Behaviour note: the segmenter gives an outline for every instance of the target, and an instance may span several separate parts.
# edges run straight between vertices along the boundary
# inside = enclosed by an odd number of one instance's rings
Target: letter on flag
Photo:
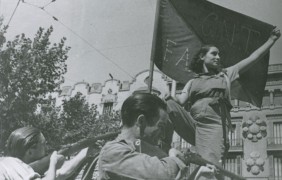
[[[233,65],[247,57],[256,49],[262,45],[268,38],[271,32],[274,27],[270,25],[260,21],[225,8],[214,4],[205,0],[160,0],[159,7],[159,12],[155,34],[155,53],[152,55],[156,65],[160,70],[173,79],[182,83],[185,83],[195,76],[189,69],[189,65],[191,60],[199,48],[204,44],[212,44],[219,47],[222,64],[225,68]],[[257,63],[249,70],[240,76],[239,80],[232,83],[232,98],[248,102],[260,107],[262,103],[262,99],[266,82],[269,59],[269,53],[263,57],[265,59]]]

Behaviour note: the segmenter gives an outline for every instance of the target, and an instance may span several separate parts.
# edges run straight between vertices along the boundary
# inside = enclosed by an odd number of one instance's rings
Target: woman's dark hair
[[[210,45],[205,45],[200,48],[200,49],[196,54],[191,61],[190,65],[190,69],[194,72],[198,74],[203,72],[203,61],[201,60],[201,56],[202,57],[209,51],[211,47],[216,47],[216,46],[209,44]]]
[[[124,102],[122,106],[121,111],[122,123],[127,127],[132,127],[136,121],[137,117],[142,114],[146,117],[146,122],[147,120],[148,125],[154,125],[153,118],[159,116],[159,110],[161,109],[166,110],[166,104],[158,97],[149,93],[136,93],[127,98]]]
[[[16,129],[16,130],[12,132],[7,141],[7,155],[9,156],[16,157],[20,159],[22,159],[27,150],[34,145],[38,143],[39,143],[41,134],[41,132],[37,129],[33,127],[21,127],[23,128]]]

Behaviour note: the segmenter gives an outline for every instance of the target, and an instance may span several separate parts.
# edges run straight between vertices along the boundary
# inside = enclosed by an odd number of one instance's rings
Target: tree
[[[112,113],[108,114],[101,115],[95,119],[94,123],[95,125],[95,129],[92,130],[89,135],[91,137],[100,135],[105,134],[111,132],[117,132],[120,128],[121,119],[120,115],[120,111],[113,111]]]
[[[23,34],[16,36],[14,40],[10,41],[6,41],[5,34],[8,27],[2,27],[2,21],[0,18],[0,153],[4,145],[6,140],[11,132],[17,128],[24,126],[29,125],[39,128],[43,133],[46,138],[48,143],[51,148],[57,148],[62,145],[75,142],[86,137],[99,135],[108,132],[116,131],[119,126],[119,118],[118,111],[110,115],[97,117],[97,106],[88,104],[82,94],[78,94],[70,99],[63,102],[62,108],[55,106],[55,99],[52,98],[51,94],[60,91],[60,85],[63,81],[63,76],[67,70],[66,61],[68,57],[67,54],[71,47],[65,45],[66,38],[62,38],[59,43],[51,43],[49,39],[53,31],[52,27],[46,29],[40,28],[33,39],[28,38]]]
[[[62,137],[64,135],[65,131],[64,127],[64,123],[60,117],[60,115],[61,107],[56,107],[56,99],[49,96],[45,101],[45,102],[40,105],[40,109],[31,123],[35,127],[39,129],[44,135],[46,139],[48,148],[49,149],[53,150],[54,149],[59,149],[62,144],[63,144]]]
[[[58,43],[51,43],[49,39],[53,31],[52,26],[46,30],[40,27],[33,39],[28,38],[23,34],[16,36],[14,40],[10,41],[6,41],[5,34],[7,28],[2,26],[2,20],[0,20],[0,108],[1,130],[1,147],[3,147],[3,140],[7,138],[11,131],[19,127],[26,125],[34,125],[36,118],[35,112],[39,104],[45,103],[46,95],[54,92],[59,91],[59,86],[63,81],[63,76],[67,70],[66,61],[68,57],[67,54],[70,49],[71,48],[65,45],[66,38],[62,38]]]
[[[72,143],[84,138],[91,137],[107,133],[108,132],[115,132],[119,129],[120,118],[118,113],[116,112],[110,115],[106,115],[97,117],[98,115],[97,109],[97,105],[91,104],[91,105],[86,101],[85,96],[78,92],[75,96],[70,98],[69,100],[64,100],[62,105],[63,109],[61,115],[61,119],[64,123],[65,134],[63,137],[63,143]]]
[[[94,122],[97,114],[96,107],[95,105],[89,105],[86,101],[85,97],[80,93],[79,92],[73,97],[72,97],[68,100],[64,100],[62,106],[63,110],[61,114],[61,118],[64,124],[64,128],[66,132],[63,138],[64,143],[70,143],[75,142],[83,138],[87,137],[88,133],[90,132],[92,127],[94,126]]]

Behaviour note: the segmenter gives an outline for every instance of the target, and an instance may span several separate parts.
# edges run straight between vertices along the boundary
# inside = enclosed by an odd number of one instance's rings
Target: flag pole
[[[154,70],[154,62],[155,52],[156,40],[157,36],[156,36],[158,28],[159,11],[160,5],[160,0],[157,0],[156,5],[155,19],[154,28],[153,36],[152,41],[151,55],[150,60],[149,75],[149,79],[148,90],[150,94],[152,91],[153,74]]]

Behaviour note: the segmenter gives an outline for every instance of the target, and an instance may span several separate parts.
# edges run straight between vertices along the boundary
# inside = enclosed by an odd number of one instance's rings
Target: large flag
[[[155,33],[155,43],[153,58],[158,68],[167,75],[173,79],[180,82],[185,83],[195,76],[189,69],[190,62],[193,57],[202,44],[213,44],[219,48],[221,60],[224,67],[228,67],[235,64],[247,57],[256,49],[262,45],[268,38],[271,32],[274,27],[270,25],[260,21],[225,8],[214,4],[205,0],[160,0],[157,23],[157,27]],[[269,59],[269,52],[263,58],[249,70],[243,74],[236,82],[232,83],[232,97],[244,101],[249,102],[259,107],[261,106],[266,82]]]

